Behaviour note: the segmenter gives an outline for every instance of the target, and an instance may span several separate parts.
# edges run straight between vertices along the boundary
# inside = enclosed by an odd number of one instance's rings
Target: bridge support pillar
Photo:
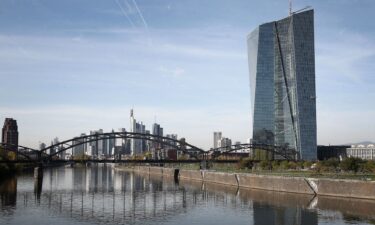
[[[43,167],[41,166],[34,168],[34,193],[39,203],[42,191],[43,179]]]
[[[174,179],[175,183],[177,183],[178,185],[179,181],[179,169],[174,169]]]
[[[208,166],[209,168],[208,161],[206,160],[202,160],[200,164],[200,169],[207,170],[205,169],[209,169]]]
[[[42,179],[43,177],[43,167],[41,166],[37,167],[35,167],[34,170],[34,178],[37,179]]]

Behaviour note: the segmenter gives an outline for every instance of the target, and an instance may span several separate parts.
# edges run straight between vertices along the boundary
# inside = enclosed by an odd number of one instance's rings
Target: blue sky
[[[71,0],[57,1],[49,0],[1,0],[0,5],[0,121],[7,117],[12,117],[18,120],[21,144],[36,147],[39,141],[48,142],[56,136],[63,140],[93,129],[103,128],[108,131],[113,128],[129,127],[129,111],[133,106],[136,118],[150,126],[155,120],[162,125],[167,133],[177,133],[181,137],[186,137],[188,142],[206,148],[212,145],[212,132],[218,130],[235,141],[244,141],[251,136],[250,95],[247,59],[246,35],[260,24],[288,16],[288,1],[276,0],[255,1],[251,0],[192,0],[186,1],[172,0]],[[375,0],[334,0],[310,1],[294,0],[293,9],[299,9],[309,5],[315,9],[315,28],[318,140],[318,144],[338,144],[368,140],[375,140],[374,104],[375,94],[375,25],[374,20]]]

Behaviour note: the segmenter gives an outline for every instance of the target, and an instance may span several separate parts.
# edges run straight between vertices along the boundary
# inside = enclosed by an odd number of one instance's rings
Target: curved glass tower
[[[252,109],[253,125],[253,143],[292,147],[299,152],[296,158],[307,160],[315,160],[317,156],[316,113],[315,82],[314,26],[313,9],[299,13],[292,14],[288,17],[278,21],[263,24],[250,33],[247,37]],[[257,155],[261,158],[273,158],[272,153]]]

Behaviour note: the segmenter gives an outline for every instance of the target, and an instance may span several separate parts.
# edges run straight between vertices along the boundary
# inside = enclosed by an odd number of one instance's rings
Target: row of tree
[[[268,170],[282,171],[301,170],[310,170],[318,172],[341,172],[364,173],[375,173],[375,161],[368,160],[364,160],[357,158],[347,158],[341,161],[337,159],[332,158],[327,160],[314,162],[310,161],[299,161],[275,160],[271,161],[267,160],[263,160],[259,162],[255,162],[250,158],[245,158],[240,160],[236,167],[239,169],[245,169]]]

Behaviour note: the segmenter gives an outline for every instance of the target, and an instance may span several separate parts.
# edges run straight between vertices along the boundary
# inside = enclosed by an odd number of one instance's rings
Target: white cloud
[[[169,54],[182,55],[187,55],[195,57],[204,58],[222,58],[243,59],[241,60],[246,59],[246,51],[240,52],[229,50],[225,48],[213,48],[190,45],[176,44],[171,44],[167,43],[169,44],[164,44],[160,49],[161,51],[171,53]]]

